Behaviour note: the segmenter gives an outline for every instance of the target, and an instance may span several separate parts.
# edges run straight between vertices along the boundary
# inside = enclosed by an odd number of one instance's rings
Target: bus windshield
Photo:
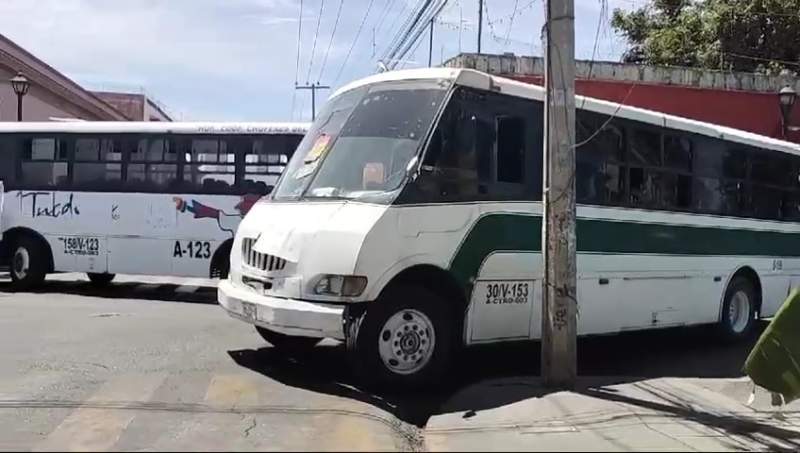
[[[405,177],[409,163],[418,153],[423,139],[427,134],[447,92],[450,82],[435,80],[378,83],[348,91],[329,101],[296,151],[274,192],[273,200],[328,199],[369,199],[376,202],[390,198],[400,187]]]

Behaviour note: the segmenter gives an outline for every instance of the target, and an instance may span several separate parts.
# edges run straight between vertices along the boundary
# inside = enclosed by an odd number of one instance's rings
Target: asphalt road
[[[0,450],[278,450],[424,450],[424,426],[459,388],[490,378],[539,373],[538,345],[530,344],[475,349],[462,353],[444,390],[407,395],[375,394],[361,390],[347,368],[342,345],[326,341],[302,358],[279,355],[248,326],[227,317],[217,305],[212,281],[133,277],[98,291],[72,275],[62,275],[35,293],[12,293],[0,279]],[[738,377],[752,342],[735,345],[721,344],[704,328],[628,334],[579,341],[579,372],[583,375],[626,377]],[[482,394],[479,401],[469,402],[469,408],[477,410],[509,404],[525,394]]]

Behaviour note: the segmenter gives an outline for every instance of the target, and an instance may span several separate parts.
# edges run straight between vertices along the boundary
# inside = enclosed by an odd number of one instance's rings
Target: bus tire
[[[723,339],[727,341],[737,341],[748,337],[754,326],[757,300],[753,283],[747,278],[743,276],[735,276],[731,281],[726,290],[718,329]]]
[[[302,351],[309,350],[316,346],[321,340],[320,338],[293,336],[287,335],[272,331],[262,327],[256,326],[256,330],[261,336],[265,340],[277,349],[285,351]]]
[[[48,267],[48,253],[42,241],[27,235],[23,235],[18,238],[11,251],[11,262],[10,271],[12,282],[12,288],[17,291],[25,291],[38,287],[44,282]]]
[[[391,390],[432,389],[442,383],[456,342],[453,327],[452,316],[447,304],[436,294],[422,287],[409,286],[388,290],[377,300],[368,304],[364,312],[348,321],[346,345],[356,372],[362,380],[368,384]]]
[[[112,273],[87,273],[87,276],[93,286],[102,287],[106,286],[112,282],[116,275]]]
[[[215,252],[212,258],[209,273],[210,278],[215,278],[223,280],[228,278],[230,267],[230,257],[232,246],[232,240],[228,240],[219,247]]]

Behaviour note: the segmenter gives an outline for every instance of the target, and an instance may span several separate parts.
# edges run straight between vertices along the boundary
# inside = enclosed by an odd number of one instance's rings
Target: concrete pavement
[[[431,417],[425,431],[426,448],[438,451],[492,451],[497,450],[558,451],[798,451],[800,447],[800,404],[796,403],[783,408],[783,414],[777,414],[775,408],[769,407],[769,395],[762,391],[758,392],[755,407],[748,407],[739,397],[750,394],[752,387],[747,379],[717,379],[707,383],[704,379],[681,378],[638,379],[634,378],[582,378],[576,391],[549,393],[535,378],[507,378],[476,384],[458,393],[441,408],[441,414]],[[492,402],[498,400],[513,402],[497,406]]]
[[[273,351],[251,328],[226,316],[214,303],[193,303],[124,298],[112,299],[48,291],[62,286],[58,282],[41,293],[0,293],[0,450],[205,450],[364,450],[405,451],[419,449],[418,429],[400,421],[380,406],[332,392],[318,392],[279,381],[237,363],[234,357],[245,362],[238,352],[258,348]],[[286,357],[271,362],[286,371],[294,359]],[[337,347],[322,345],[318,355]]]
[[[127,277],[105,289],[94,289],[70,275],[60,275],[38,293],[5,293],[0,282],[0,450],[372,450],[393,451],[438,450],[800,450],[800,402],[776,413],[767,394],[761,391],[751,407],[746,405],[751,389],[740,368],[753,342],[734,345],[716,343],[701,329],[643,333],[579,340],[579,373],[599,377],[582,379],[576,392],[549,392],[528,376],[538,375],[537,345],[516,345],[473,350],[461,357],[443,391],[424,394],[377,394],[360,389],[349,372],[342,346],[330,341],[301,356],[285,356],[266,344],[252,329],[224,315],[214,302],[213,282],[147,277]]]

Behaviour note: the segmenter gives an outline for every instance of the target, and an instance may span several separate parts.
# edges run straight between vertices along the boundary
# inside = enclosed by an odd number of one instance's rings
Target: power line
[[[532,8],[536,3],[541,0],[533,0],[521,7],[516,10],[516,14],[506,15],[508,16],[502,16],[492,21],[486,21],[493,23],[491,24],[496,25],[503,24],[507,20],[511,20],[515,17],[521,15],[525,11]]]
[[[299,80],[298,81],[300,65],[301,54],[302,32],[303,10],[303,0],[300,0],[299,5],[298,27],[297,48],[296,62],[295,81],[294,83],[297,87]],[[292,117],[294,117],[295,106],[296,100],[296,90],[293,90],[292,105]]]
[[[507,42],[509,38],[513,27],[515,17],[516,17],[517,12],[519,4],[519,0],[515,0],[512,14],[511,15],[511,19],[509,22],[509,26],[508,26],[505,38]]]
[[[392,69],[396,66],[398,61],[403,59],[415,45],[423,32],[428,28],[429,23],[437,17],[447,4],[447,0],[438,0],[438,3],[434,4],[433,0],[426,0],[421,9],[417,11],[412,22],[405,30],[399,42],[384,59],[384,62],[388,68]]]
[[[400,3],[402,3],[403,7],[399,13],[395,15],[395,17],[388,29],[390,36],[395,29],[396,24],[397,25],[399,20],[405,13],[408,9],[408,2],[404,0]],[[388,49],[391,48],[396,39],[399,37],[399,30],[402,29],[402,25],[401,28],[396,31],[393,39],[389,42],[391,43],[387,46],[387,50],[384,54],[388,53]],[[424,0],[419,0],[420,5]],[[407,19],[410,20],[410,17]]]
[[[391,7],[394,6],[395,0],[387,0],[383,11],[379,16],[378,22],[376,26],[376,35],[380,32],[383,25],[387,16],[390,11]]]
[[[402,60],[408,53],[414,45],[418,43],[421,35],[428,29],[428,25],[438,16],[447,4],[447,0],[441,0],[440,4],[436,5],[435,9],[427,12],[427,16],[422,20],[419,23],[413,36],[401,50],[399,54],[395,55],[394,60],[389,62],[392,67],[396,66],[397,60]]]
[[[313,66],[316,47],[318,37],[325,4],[325,0],[321,0],[320,5],[320,12],[319,12],[317,24],[312,46],[312,50],[307,75],[306,84],[308,84],[310,79],[310,75],[312,71]]]
[[[357,43],[370,12],[374,3],[374,0],[370,0],[369,4],[353,41],[334,81],[334,85],[339,80],[354,49]]]
[[[425,10],[430,4],[432,0],[420,0],[415,8],[411,12],[404,23],[398,30],[394,38],[389,45],[383,55],[382,60],[388,60],[392,59],[399,49],[399,48],[403,46],[409,35],[411,30],[415,27],[418,22],[420,17],[424,14]]]
[[[317,80],[318,84],[323,75],[331,48],[334,41],[339,22],[340,22],[341,13],[343,8],[344,0],[340,0],[340,2],[335,21],[328,46],[324,55],[323,62]]]

